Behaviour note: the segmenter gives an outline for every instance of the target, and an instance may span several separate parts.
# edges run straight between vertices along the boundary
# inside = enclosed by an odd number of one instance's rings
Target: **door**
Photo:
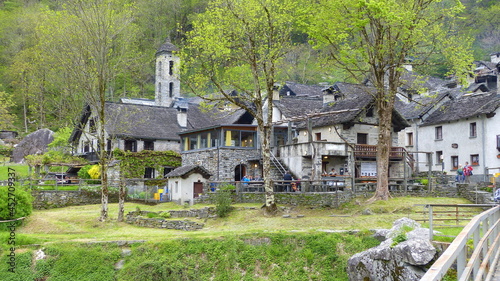
[[[194,182],[193,186],[194,190],[193,188],[193,193],[194,197],[192,198],[196,198],[200,196],[199,195],[203,193],[203,183],[201,182]]]

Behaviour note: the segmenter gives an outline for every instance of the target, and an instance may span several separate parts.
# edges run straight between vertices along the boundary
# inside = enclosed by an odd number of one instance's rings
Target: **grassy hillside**
[[[115,221],[117,204],[110,204],[111,221],[104,223],[98,222],[99,205],[78,206],[51,210],[35,211],[29,218],[24,226],[16,231],[16,274],[8,273],[8,260],[9,248],[7,244],[9,233],[0,233],[1,252],[0,257],[0,280],[204,280],[348,280],[345,271],[347,259],[355,253],[368,249],[378,244],[366,230],[377,228],[390,228],[394,220],[404,217],[421,218],[422,207],[413,204],[438,203],[470,203],[466,200],[450,198],[417,198],[405,197],[367,205],[360,199],[339,209],[316,209],[282,206],[280,216],[266,217],[259,208],[260,204],[236,204],[236,209],[226,218],[195,220],[206,224],[201,231],[188,231],[142,228]],[[151,206],[127,203],[126,212],[134,210],[138,207],[142,210],[153,211],[180,209],[184,207],[168,203]],[[89,241],[146,240],[146,243],[137,243],[129,247],[119,247],[115,244],[103,243],[88,244]],[[42,248],[48,257],[33,264],[33,257],[37,248]],[[124,267],[116,272],[113,265],[124,258]],[[131,251],[131,255],[123,258],[121,252],[125,249]],[[359,230],[359,232],[337,232],[341,230]],[[363,215],[368,208],[373,215]],[[283,218],[282,214],[289,214],[292,218]],[[42,246],[22,246],[36,243]],[[207,206],[196,204],[195,208]],[[299,214],[305,217],[296,218]]]

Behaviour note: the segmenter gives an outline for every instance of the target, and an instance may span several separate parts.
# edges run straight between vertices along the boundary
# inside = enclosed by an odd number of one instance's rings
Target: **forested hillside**
[[[99,54],[99,48],[111,50],[101,57],[106,67],[105,92],[107,100],[115,101],[122,97],[154,98],[154,56],[157,49],[168,36],[176,46],[182,47],[185,33],[189,30],[194,14],[204,12],[209,0],[151,0],[145,1],[123,0],[80,1],[76,0],[12,0],[0,2],[0,130],[15,130],[23,134],[42,128],[55,129],[72,125],[88,97],[84,92],[93,92],[85,88],[92,84],[84,70],[91,68],[98,68],[100,64],[91,64],[78,55],[94,47]],[[311,84],[346,80],[345,75],[324,63],[321,50],[312,48],[309,44],[307,35],[298,31],[292,36],[294,44],[280,66],[280,80]],[[500,51],[500,16],[500,2],[493,0],[461,0],[466,8],[459,23],[474,41],[474,55],[476,60],[488,60],[490,53]],[[441,58],[435,57],[435,67],[423,69],[414,68],[422,73],[444,76],[448,71],[440,64]],[[92,31],[84,34],[83,29],[93,25],[98,27],[94,32],[106,32],[110,42],[92,42]],[[67,22],[73,17],[79,18],[81,32]],[[70,50],[57,48],[62,44],[73,46]],[[183,89],[183,94],[189,94],[188,89]]]

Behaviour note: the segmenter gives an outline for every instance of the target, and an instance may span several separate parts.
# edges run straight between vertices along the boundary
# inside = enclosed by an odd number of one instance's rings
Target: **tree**
[[[220,101],[229,102],[246,110],[255,118],[259,130],[263,162],[263,172],[266,195],[265,209],[267,213],[272,214],[276,212],[276,208],[270,171],[270,143],[272,132],[272,121],[273,105],[270,97],[279,76],[279,65],[292,45],[290,37],[297,19],[302,9],[297,1],[291,0],[278,1],[274,0],[251,0],[247,1],[229,0],[215,0],[209,4],[206,12],[197,16],[193,22],[193,30],[187,34],[187,40],[182,56],[185,72],[189,77],[184,80],[196,94],[212,101]],[[202,90],[212,86],[216,94],[207,94]],[[236,96],[228,94],[232,89],[237,91]]]
[[[408,58],[415,58],[413,64],[425,65],[429,56],[439,53],[451,63],[449,73],[461,76],[465,75],[471,61],[471,55],[469,50],[470,40],[459,35],[458,31],[453,28],[453,19],[463,8],[459,1],[423,0],[410,0],[406,1],[388,0],[321,0],[311,7],[311,16],[305,26],[318,47],[327,49],[329,59],[338,67],[345,70],[359,81],[368,78],[376,89],[375,100],[379,122],[379,130],[377,148],[377,190],[372,200],[386,200],[390,197],[388,186],[389,155],[391,144],[391,127],[395,98],[399,87],[403,82],[401,76]]]
[[[90,107],[97,117],[95,125],[98,142],[95,149],[98,153],[101,175],[102,191],[100,220],[105,221],[108,217],[108,187],[107,170],[109,159],[105,148],[107,143],[105,127],[106,118],[105,113],[105,101],[112,92],[111,81],[127,70],[127,65],[134,61],[134,53],[132,49],[135,42],[136,29],[133,23],[134,6],[126,0],[72,0],[65,3],[62,10],[50,13],[49,20],[39,27],[43,38],[40,44],[44,51],[53,55],[58,67],[62,67],[68,82],[82,93]]]
[[[10,129],[12,127],[15,116],[11,114],[9,109],[13,106],[13,103],[11,97],[6,92],[0,91],[0,130]]]

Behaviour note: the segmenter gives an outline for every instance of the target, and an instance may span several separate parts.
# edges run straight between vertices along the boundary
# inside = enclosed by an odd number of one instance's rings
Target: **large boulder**
[[[12,155],[13,162],[18,163],[22,163],[25,156],[30,155],[42,154],[46,152],[48,146],[54,139],[54,132],[48,129],[41,129],[34,132],[25,137],[15,148]]]
[[[406,281],[411,280],[420,280],[425,273],[428,266],[433,262],[436,255],[436,250],[429,240],[429,229],[421,228],[420,224],[408,218],[403,218],[394,222],[393,227],[387,231],[377,231],[378,240],[385,234],[385,240],[378,246],[352,256],[348,261],[348,269],[349,280],[353,281],[362,280]],[[403,234],[407,240],[398,243],[393,241],[401,237]]]

